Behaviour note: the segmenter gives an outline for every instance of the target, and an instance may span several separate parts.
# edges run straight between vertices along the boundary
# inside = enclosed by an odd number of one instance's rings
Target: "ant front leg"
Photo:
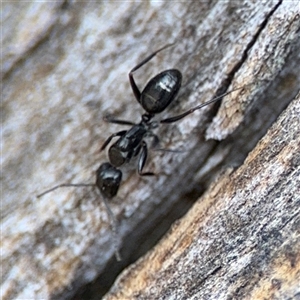
[[[122,135],[126,134],[126,132],[128,131],[124,130],[122,131],[121,131],[111,135],[104,143],[100,149],[100,151],[104,150],[106,147],[114,137],[120,136],[124,136]]]
[[[148,172],[142,173],[142,171],[146,162],[148,153],[147,146],[146,142],[144,140],[142,143],[140,157],[139,155],[138,168],[138,174],[141,176],[151,176],[156,175],[152,172]]]
[[[157,50],[147,57],[130,71],[129,74],[129,79],[131,87],[135,97],[140,104],[140,99],[141,93],[135,82],[134,78],[133,77],[133,73],[148,62],[161,51],[169,47],[174,45],[174,43],[170,44],[168,44],[161,48]]]

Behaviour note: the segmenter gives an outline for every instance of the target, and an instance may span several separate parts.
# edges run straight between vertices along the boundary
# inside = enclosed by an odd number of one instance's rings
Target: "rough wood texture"
[[[300,93],[249,155],[242,166],[236,170],[229,170],[213,184],[205,194],[182,219],[175,224],[170,232],[151,252],[122,274],[105,299],[265,299],[298,299],[300,292],[300,154],[300,137],[299,133],[300,123]]]
[[[2,153],[1,241],[2,267],[1,290],[3,299],[69,298],[85,284],[100,276],[96,286],[104,289],[105,280],[110,282],[121,269],[154,244],[174,219],[184,213],[205,189],[214,177],[228,165],[239,165],[277,117],[298,92],[300,83],[299,32],[299,4],[291,1],[270,1],[262,3],[248,1],[218,2],[149,2],[137,3],[129,1],[108,3],[55,1],[36,3],[3,3],[3,51],[1,73],[3,78],[2,129],[3,144]],[[151,152],[146,168],[160,175],[154,178],[141,179],[136,175],[134,163],[124,169],[124,180],[118,196],[110,205],[118,220],[122,263],[114,261],[114,247],[107,214],[99,196],[90,189],[60,189],[40,199],[35,199],[37,194],[54,185],[65,182],[94,182],[93,173],[99,164],[107,160],[105,153],[99,153],[100,146],[110,134],[119,130],[119,126],[103,123],[102,118],[108,111],[121,118],[139,121],[142,110],[134,99],[127,78],[128,71],[152,51],[176,39],[176,45],[162,53],[136,74],[137,83],[142,87],[150,77],[162,70],[177,67],[184,75],[183,85],[177,100],[162,116],[171,116],[208,100],[219,93],[254,82],[241,91],[224,98],[216,116],[209,126],[218,106],[208,107],[175,124],[162,126],[158,130],[162,148],[183,149],[182,154]],[[274,193],[281,194],[281,186],[274,186]],[[266,234],[266,248],[272,247]],[[213,204],[217,219],[218,207]],[[188,253],[190,242],[185,241]],[[264,169],[273,167],[267,164]]]

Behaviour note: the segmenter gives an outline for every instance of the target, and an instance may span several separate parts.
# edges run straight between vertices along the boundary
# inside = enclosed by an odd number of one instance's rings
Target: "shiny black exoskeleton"
[[[159,52],[173,45],[169,44],[152,53],[129,72],[129,80],[134,96],[146,112],[142,115],[140,123],[136,124],[130,121],[115,119],[109,115],[105,118],[107,122],[133,126],[128,130],[123,130],[111,135],[105,142],[101,148],[103,151],[114,138],[119,136],[118,140],[111,145],[108,151],[109,162],[101,164],[96,173],[96,184],[62,184],[54,187],[37,196],[40,197],[58,188],[68,186],[90,186],[97,187],[101,194],[106,199],[111,199],[117,194],[122,178],[122,172],[117,168],[130,161],[134,157],[139,155],[138,164],[138,171],[139,175],[144,176],[155,175],[151,172],[142,172],[147,158],[148,148],[145,137],[153,137],[153,146],[158,144],[159,138],[151,131],[161,123],[173,123],[183,118],[197,110],[221,99],[232,91],[228,92],[195,107],[179,115],[161,120],[158,122],[152,120],[155,115],[164,111],[175,98],[179,91],[181,86],[182,76],[180,71],[176,69],[172,69],[166,70],[153,77],[146,85],[142,92],[138,88],[133,77],[133,73],[153,58]]]
[[[100,191],[101,194],[109,199],[114,197],[117,193],[122,179],[122,172],[114,167],[109,163],[102,163],[96,172],[96,181],[95,185],[97,186]]]
[[[130,77],[130,82],[136,98],[141,105],[148,114],[153,115],[164,111],[167,107],[174,99],[178,93],[181,86],[182,76],[180,71],[176,69],[170,69],[160,73],[150,80],[142,92],[141,94],[135,84],[133,77]]]
[[[151,131],[156,128],[161,123],[173,123],[183,118],[197,110],[221,99],[232,91],[226,93],[197,106],[179,115],[157,121],[152,120],[155,115],[164,111],[175,98],[178,93],[181,86],[182,76],[180,72],[176,69],[171,69],[161,72],[150,80],[141,93],[133,77],[133,73],[153,58],[159,52],[174,44],[169,44],[151,54],[136,66],[129,72],[129,79],[132,90],[135,97],[145,111],[141,118],[141,121],[137,124],[130,121],[114,119],[110,116],[106,117],[106,121],[118,124],[131,126],[130,130],[123,130],[111,135],[105,142],[101,148],[103,151],[114,138],[119,137],[110,147],[108,151],[109,162],[106,162],[100,165],[96,172],[96,180],[95,184],[77,184],[67,183],[56,186],[48,190],[37,196],[40,197],[60,187],[82,187],[86,186],[93,187],[97,187],[103,197],[104,202],[111,220],[111,224],[115,239],[115,254],[118,260],[120,260],[120,255],[118,250],[117,235],[116,233],[117,223],[113,214],[106,200],[115,197],[118,191],[122,178],[122,172],[117,168],[130,161],[134,157],[139,155],[137,168],[139,175],[144,176],[155,175],[151,172],[142,172],[147,158],[148,147],[145,138],[149,137],[153,138],[153,148],[158,144],[159,138]]]
[[[138,171],[139,175],[144,176],[153,175],[152,171],[144,173],[142,171],[146,161],[148,152],[147,145],[144,139],[145,137],[149,136],[154,138],[154,145],[158,143],[158,137],[151,131],[158,126],[158,122],[152,122],[152,118],[157,114],[165,110],[170,103],[174,100],[181,86],[182,76],[180,71],[176,69],[171,69],[161,72],[150,80],[141,93],[135,82],[133,75],[135,71],[145,64],[159,52],[172,45],[168,45],[151,54],[129,72],[129,78],[131,87],[136,99],[141,105],[146,112],[142,117],[141,122],[136,124],[129,121],[119,120],[109,117],[105,118],[108,122],[126,125],[132,125],[131,129],[118,132],[110,136],[105,142],[101,148],[103,151],[115,136],[120,138],[109,148],[108,153],[110,163],[116,167],[120,167],[125,163],[130,161],[132,157],[139,155],[138,166]]]
[[[58,185],[36,196],[39,197],[38,198],[61,187],[97,187],[101,194],[106,198],[110,199],[114,197],[117,193],[122,179],[122,172],[107,162],[100,165],[96,172],[96,180],[95,184],[81,184],[83,183],[77,184],[67,183]]]
[[[137,86],[133,77],[133,73],[138,69],[145,64],[159,52],[174,44],[169,44],[153,53],[145,59],[130,71],[129,76],[130,84],[135,97],[147,113],[142,115],[142,119],[140,123],[136,124],[130,121],[118,120],[109,117],[105,118],[108,122],[126,125],[132,125],[131,129],[121,131],[112,135],[106,140],[101,149],[102,150],[107,146],[114,137],[120,137],[109,149],[108,154],[110,163],[107,162],[100,165],[96,172],[96,180],[95,184],[62,184],[54,187],[37,196],[40,197],[60,187],[72,186],[76,187],[81,186],[92,186],[97,187],[103,197],[107,199],[111,199],[117,194],[122,178],[122,172],[117,168],[130,161],[132,157],[136,156],[140,154],[138,165],[138,172],[141,176],[154,175],[150,172],[142,173],[147,157],[147,145],[143,138],[151,135],[154,139],[154,144],[157,144],[158,138],[151,130],[157,127],[159,123],[151,121],[155,114],[162,112],[175,98],[180,88],[182,77],[180,71],[173,69],[164,71],[152,78],[141,93]],[[168,119],[160,121],[168,121]]]

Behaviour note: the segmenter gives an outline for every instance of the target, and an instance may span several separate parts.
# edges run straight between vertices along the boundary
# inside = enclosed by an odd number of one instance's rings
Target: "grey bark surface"
[[[86,284],[96,280],[98,298],[119,271],[150,248],[176,218],[183,215],[214,179],[214,185],[179,224],[194,224],[190,227],[175,226],[164,241],[147,257],[124,274],[107,298],[158,296],[161,292],[179,299],[197,297],[200,288],[205,296],[213,285],[218,299],[230,297],[255,297],[252,278],[258,291],[269,283],[264,266],[271,272],[271,262],[281,266],[290,261],[287,273],[292,279],[299,274],[299,258],[293,250],[299,249],[299,195],[296,188],[299,183],[299,158],[295,150],[299,145],[299,101],[298,97],[281,118],[286,131],[278,154],[270,144],[282,142],[276,134],[260,148],[262,141],[245,161],[246,156],[299,91],[300,4],[290,1],[269,1],[264,3],[247,1],[223,2],[128,2],[108,3],[55,1],[36,3],[3,3],[2,32],[2,149],[1,241],[2,267],[1,285],[2,299],[67,299],[73,296]],[[108,158],[99,149],[109,135],[120,130],[121,126],[104,123],[103,118],[108,112],[123,119],[139,122],[142,109],[134,98],[128,82],[128,71],[155,49],[175,41],[175,46],[162,52],[134,76],[141,89],[152,76],[167,68],[177,68],[183,73],[183,84],[177,100],[158,118],[172,116],[206,101],[223,92],[244,86],[246,87],[225,97],[220,105],[209,106],[177,123],[160,126],[157,133],[161,138],[161,148],[183,150],[179,153],[151,151],[145,169],[156,172],[154,179],[137,177],[135,162],[123,168],[124,180],[118,195],[110,204],[117,219],[122,261],[118,264],[114,258],[114,245],[108,216],[100,196],[93,190],[86,188],[62,188],[37,200],[36,195],[59,183],[94,183],[94,170]],[[163,270],[171,272],[178,259],[186,258],[194,269],[199,271],[197,277],[168,277]],[[282,291],[283,299],[296,292],[293,281],[274,281],[265,292]],[[142,294],[134,276],[137,267],[145,276],[140,281],[152,287],[159,280],[172,283],[166,291],[159,286]],[[231,273],[224,267],[228,261],[238,277],[243,271],[252,276],[249,285],[241,275],[236,285],[226,285]],[[262,176],[253,186],[251,174],[262,167]],[[251,200],[257,196],[255,219],[251,214]],[[155,260],[155,274],[148,276],[152,256]],[[261,256],[247,264],[253,272],[248,272],[246,261],[257,254]],[[265,245],[252,242],[256,233]],[[242,165],[239,169],[229,174],[225,169]],[[278,199],[279,212],[272,205],[272,199]],[[282,231],[276,244],[274,235],[280,227]],[[234,191],[240,196],[229,203]],[[273,185],[272,195],[264,189]],[[215,188],[218,195],[208,200]],[[196,217],[192,214],[202,208],[202,213]],[[241,215],[243,207],[251,215]],[[274,180],[268,170],[278,175]],[[251,165],[251,154],[257,165]],[[237,232],[242,233],[240,245]],[[236,239],[232,246],[230,237]],[[183,287],[179,280],[187,282]],[[181,259],[183,271],[186,266]]]
[[[123,272],[105,299],[222,299],[298,299],[300,292],[299,280],[300,276],[300,139],[299,131],[300,124],[300,93],[249,155],[242,166],[235,170],[226,170],[181,220],[174,225],[167,236],[149,253],[135,264]]]

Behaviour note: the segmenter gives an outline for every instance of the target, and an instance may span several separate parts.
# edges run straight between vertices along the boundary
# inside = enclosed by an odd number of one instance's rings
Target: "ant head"
[[[112,199],[117,193],[122,179],[122,172],[118,169],[113,166],[109,163],[102,163],[96,172],[96,184],[95,184],[104,198]]]

